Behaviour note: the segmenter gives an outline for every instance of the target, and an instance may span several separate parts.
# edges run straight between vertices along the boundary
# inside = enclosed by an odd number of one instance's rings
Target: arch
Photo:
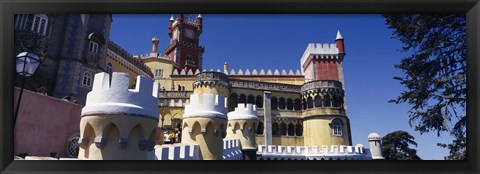
[[[343,124],[342,120],[341,120],[338,118],[334,118],[331,122],[330,124],[331,126],[332,135],[335,136],[342,136],[343,134]]]
[[[89,39],[87,40],[94,41],[101,43],[102,45],[105,44],[105,40],[103,36],[100,34],[96,32],[93,32],[89,34],[87,38]]]
[[[108,123],[104,130],[102,137],[102,138],[106,138],[106,142],[105,147],[106,148],[114,146],[117,146],[119,141],[120,136],[120,132],[118,126],[111,122],[112,123]]]
[[[166,114],[165,116],[164,114],[163,121],[163,127],[166,128],[172,128],[172,116],[170,114]]]
[[[239,98],[239,99],[238,103],[242,103],[245,104],[247,99],[246,100],[246,95],[245,94],[241,94]]]
[[[249,129],[248,125],[249,126],[247,122],[244,122],[243,126],[243,130],[248,130]]]
[[[233,111],[237,106],[238,102],[238,95],[236,93],[232,93],[229,98],[229,111]]]
[[[128,141],[127,146],[134,146],[140,143],[140,141],[144,140],[144,130],[142,125],[141,124],[137,124],[130,132],[128,136]],[[125,137],[119,137],[122,138],[127,138]],[[138,146],[137,148],[139,148]]]
[[[257,108],[263,108],[263,97],[259,95],[257,95],[256,98],[256,100],[255,100]]]
[[[264,123],[260,121],[257,128],[257,132],[256,133],[260,135],[262,135],[264,132]]]
[[[213,125],[212,121],[209,121],[206,126],[205,129],[205,131],[207,134],[214,133],[215,127]]]
[[[106,68],[106,72],[111,75],[112,75],[112,68],[113,66],[111,62],[109,61],[107,61]]]
[[[295,136],[295,125],[293,123],[289,123],[288,126],[287,135],[290,136]]]
[[[297,98],[296,100],[295,98],[294,105],[294,110],[298,110],[297,111],[302,109],[302,104],[301,99]]]
[[[328,94],[326,94],[323,99],[323,107],[331,107],[331,96]]]
[[[302,105],[304,110],[308,109],[307,108],[307,100],[305,99],[301,100],[303,101]]]
[[[233,129],[233,133],[236,134],[236,131],[240,129],[240,124],[237,122],[235,122]]]
[[[274,122],[272,122],[272,136],[279,136],[280,134],[279,130],[279,126],[278,123]]]
[[[286,136],[287,134],[287,127],[285,123],[281,123],[279,129],[281,137],[282,136]]]
[[[222,138],[225,138],[227,133],[226,132],[225,125],[223,124],[220,125],[220,130],[218,130],[222,132],[221,133]]]
[[[81,146],[84,150],[84,158],[88,159],[89,158],[90,146],[95,143],[93,143],[96,135],[94,130],[90,123],[86,123],[85,127],[83,131],[82,137],[82,141],[86,141],[84,142],[79,142],[82,143]],[[85,140],[83,140],[84,138]],[[84,143],[86,144],[83,144]]]
[[[322,99],[320,95],[316,95],[314,99],[314,106],[315,108],[322,107]]]
[[[282,110],[286,109],[286,103],[285,98],[281,97],[279,100],[278,104],[279,108],[278,106],[279,109],[284,109]]]
[[[288,110],[293,110],[293,99],[289,98],[288,97],[286,104],[287,111]]]
[[[276,97],[272,97],[271,100],[271,109],[274,110],[278,109],[278,101]]]
[[[303,136],[303,126],[300,124],[296,124],[295,133],[296,136]]]
[[[311,96],[310,95],[307,99],[307,107],[308,109],[313,108],[313,100]]]
[[[247,99],[247,103],[251,104],[255,104],[255,96],[251,95],[248,95]]]
[[[33,19],[32,24],[31,31],[44,35],[46,35],[46,34],[48,27],[48,16],[44,14],[35,14]]]

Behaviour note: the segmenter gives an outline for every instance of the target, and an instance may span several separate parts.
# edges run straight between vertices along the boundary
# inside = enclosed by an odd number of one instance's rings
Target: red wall
[[[316,68],[317,73],[316,74],[316,80],[339,80],[338,69],[337,65],[337,61],[333,61],[319,60],[316,64],[317,67]]]
[[[82,106],[76,104],[40,94],[32,91],[24,90],[14,133],[14,155],[18,155],[20,153],[27,153],[31,156],[48,156],[52,152],[57,152],[57,157],[66,157],[67,140],[73,133],[79,133],[79,125]],[[21,89],[15,88],[14,93],[14,102],[15,108],[18,101],[18,96]]]

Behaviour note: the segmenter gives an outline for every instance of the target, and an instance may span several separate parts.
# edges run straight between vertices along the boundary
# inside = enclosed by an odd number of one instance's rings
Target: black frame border
[[[240,2],[235,0],[167,0],[160,2],[152,0],[142,0],[138,1],[130,0],[104,0],[100,1],[90,0],[75,0],[71,1],[53,0],[2,0],[0,4],[1,19],[0,24],[0,97],[2,101],[0,105],[0,166],[0,173],[84,173],[88,172],[117,173],[142,173],[146,172],[165,173],[204,173],[221,172],[238,173],[242,172],[273,173],[306,173],[310,172],[321,173],[370,173],[374,172],[393,173],[479,173],[479,128],[478,109],[480,96],[478,91],[480,82],[479,78],[480,18],[480,0],[316,0],[264,0],[260,1],[248,0]],[[467,160],[461,161],[324,161],[320,162],[308,161],[175,161],[40,161],[13,161],[13,82],[14,78],[13,29],[13,13],[142,13],[223,13],[274,14],[281,13],[288,14],[297,13],[301,14],[314,13],[345,13],[349,14],[370,13],[465,13],[467,17],[467,116],[467,132],[468,138],[467,147]]]

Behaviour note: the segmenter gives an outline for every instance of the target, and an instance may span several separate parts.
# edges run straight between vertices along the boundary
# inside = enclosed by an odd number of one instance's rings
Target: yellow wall
[[[112,55],[107,55],[105,63],[110,62],[112,63],[112,72],[121,72],[128,73],[130,76],[129,86],[131,89],[136,82],[134,82],[135,78],[139,75],[142,75],[130,69],[126,66],[116,59],[113,58]]]

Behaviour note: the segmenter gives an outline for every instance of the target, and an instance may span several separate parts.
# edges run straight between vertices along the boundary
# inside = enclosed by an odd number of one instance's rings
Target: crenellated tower
[[[200,41],[200,36],[203,30],[203,18],[199,13],[194,19],[190,18],[186,18],[184,14],[179,14],[175,20],[172,15],[169,22],[168,33],[170,37],[170,42],[169,46],[165,49],[164,54],[168,57],[175,62],[175,69],[180,70],[184,70],[187,72],[191,69],[193,73],[197,70],[202,70],[202,63],[204,50],[204,46],[200,46],[199,39]]]
[[[147,152],[153,150],[156,130],[158,122],[158,102],[159,84],[153,82],[150,78],[138,75],[135,89],[128,89],[129,81],[129,75],[126,73],[113,72],[110,83],[110,74],[101,72],[95,75],[92,91],[88,93],[85,107],[82,109],[80,125],[80,148],[78,158],[88,160],[147,160]]]
[[[304,110],[302,114],[303,118],[304,136],[304,142],[305,146],[336,145],[351,145],[350,123],[346,113],[345,95],[342,62],[345,56],[344,39],[338,31],[335,44],[316,44],[310,43],[306,49],[301,59],[301,67],[305,76],[305,83],[301,86],[302,101]]]
[[[204,72],[196,75],[196,82],[193,82],[194,94],[190,95],[190,101],[189,105],[185,106],[185,112],[183,116],[182,131],[182,143],[191,144],[198,144],[200,148],[200,159],[209,160],[222,160],[223,139],[226,135],[227,116],[226,113],[227,98],[229,91],[228,77],[224,74],[219,72]]]
[[[257,115],[257,110],[255,105],[251,104],[246,104],[241,103],[236,107],[234,111],[228,113],[227,135],[225,139],[239,139],[241,143],[242,152],[245,160],[256,160],[256,155],[257,147],[255,138],[256,132],[257,127],[259,122],[259,119]]]

